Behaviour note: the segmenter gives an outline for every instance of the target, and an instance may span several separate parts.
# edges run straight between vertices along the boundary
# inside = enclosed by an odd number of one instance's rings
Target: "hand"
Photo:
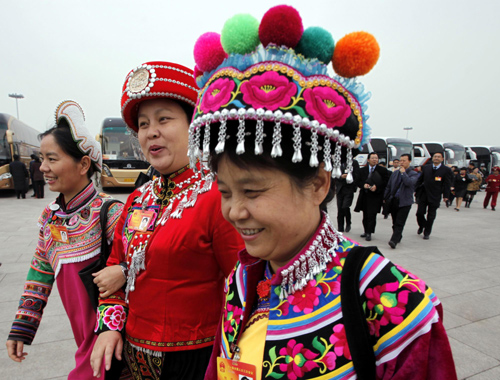
[[[118,360],[122,360],[123,341],[120,333],[116,331],[107,331],[100,334],[95,343],[91,354],[90,363],[93,370],[93,377],[101,377],[101,369],[103,358],[105,358],[105,369],[109,370],[111,367],[113,352]]]
[[[109,296],[114,293],[124,285],[126,281],[125,279],[120,265],[114,265],[105,268],[96,273],[91,274],[95,277],[93,282],[96,284],[99,290],[101,299],[102,298],[110,297]]]
[[[348,174],[342,174],[341,177],[342,179],[346,179],[347,175]]]
[[[364,189],[370,189],[370,185],[366,183],[364,185]]]
[[[445,202],[448,202],[448,198],[443,198],[444,203]]]
[[[401,174],[405,173],[406,171],[404,167],[400,167],[399,170]]]
[[[370,190],[373,192],[375,192],[377,188],[376,185],[374,185],[370,187]]]
[[[14,361],[18,362],[22,362],[27,357],[25,356],[29,354],[25,352],[23,352],[24,344],[24,343],[25,342],[13,340],[7,340],[6,344],[8,356]]]

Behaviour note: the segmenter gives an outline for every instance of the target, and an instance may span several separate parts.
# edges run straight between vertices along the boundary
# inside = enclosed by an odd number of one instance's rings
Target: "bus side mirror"
[[[414,157],[423,157],[425,156],[425,152],[424,152],[423,148],[416,146],[414,148]]]
[[[6,133],[7,142],[10,144],[13,144],[13,138],[14,132],[10,131],[12,130],[7,130]]]
[[[392,158],[398,158],[397,155],[398,151],[397,153],[397,148],[393,145],[388,145],[388,146],[390,149]]]
[[[454,151],[450,149],[445,149],[446,154],[447,154],[449,159],[453,160],[455,157]]]
[[[101,134],[97,134],[95,137],[95,140],[100,143],[101,141]]]

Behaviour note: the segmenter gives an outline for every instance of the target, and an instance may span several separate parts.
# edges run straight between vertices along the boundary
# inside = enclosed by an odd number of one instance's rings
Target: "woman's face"
[[[138,138],[143,152],[148,162],[157,170],[162,174],[169,174],[178,170],[190,163],[187,156],[188,142],[188,123],[185,112],[175,101],[167,99],[154,99],[144,101],[139,105],[138,116]]]
[[[63,151],[55,139],[53,135],[49,134],[42,139],[40,147],[40,158],[42,162],[40,169],[44,176],[46,182],[49,186],[50,190],[55,192],[59,192],[63,194],[66,202],[70,200],[88,184],[89,180],[87,174],[90,164],[90,160],[87,155],[78,162],[72,157]]]
[[[292,183],[287,174],[275,169],[265,169],[255,168],[241,169],[224,156],[218,163],[218,188],[221,194],[221,207],[224,218],[232,224],[240,234],[245,243],[246,249],[251,256],[270,261],[272,267],[275,271],[289,262],[304,246],[314,233],[320,222],[321,217],[319,206],[328,193],[330,175],[323,170],[314,183],[300,190]]]

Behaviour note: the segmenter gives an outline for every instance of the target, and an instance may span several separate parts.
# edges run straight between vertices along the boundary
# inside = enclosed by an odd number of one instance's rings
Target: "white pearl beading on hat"
[[[348,151],[348,179],[352,180],[352,149],[360,146],[346,136],[315,120],[311,121],[306,117],[294,116],[289,112],[284,113],[280,110],[272,111],[260,108],[256,110],[252,108],[240,108],[236,109],[218,111],[198,117],[190,124],[189,131],[188,154],[192,168],[197,160],[208,161],[209,151],[209,141],[210,125],[214,122],[220,122],[218,134],[218,142],[214,150],[218,155],[224,151],[227,134],[227,120],[238,120],[236,154],[243,154],[245,150],[245,120],[256,120],[255,143],[254,154],[258,155],[263,153],[264,128],[264,121],[276,122],[273,129],[271,157],[275,158],[283,155],[281,146],[282,140],[282,122],[293,127],[293,135],[292,139],[294,151],[292,162],[296,163],[302,161],[302,144],[301,129],[311,130],[311,136],[310,147],[311,153],[309,163],[310,167],[319,167],[318,153],[319,148],[318,133],[326,138],[323,147],[323,161],[325,165],[325,170],[332,173],[333,178],[341,177],[340,168],[340,161],[341,147],[346,147]],[[200,152],[201,127],[206,127],[203,140],[202,153]],[[331,141],[335,142],[337,147],[334,154],[332,166]]]

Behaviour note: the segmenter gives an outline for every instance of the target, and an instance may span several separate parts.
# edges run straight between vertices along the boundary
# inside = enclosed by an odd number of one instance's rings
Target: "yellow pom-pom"
[[[348,78],[354,77],[367,74],[374,67],[378,60],[380,53],[380,48],[374,36],[366,32],[354,32],[345,36],[338,41],[335,47],[332,62],[333,68],[338,75]]]

